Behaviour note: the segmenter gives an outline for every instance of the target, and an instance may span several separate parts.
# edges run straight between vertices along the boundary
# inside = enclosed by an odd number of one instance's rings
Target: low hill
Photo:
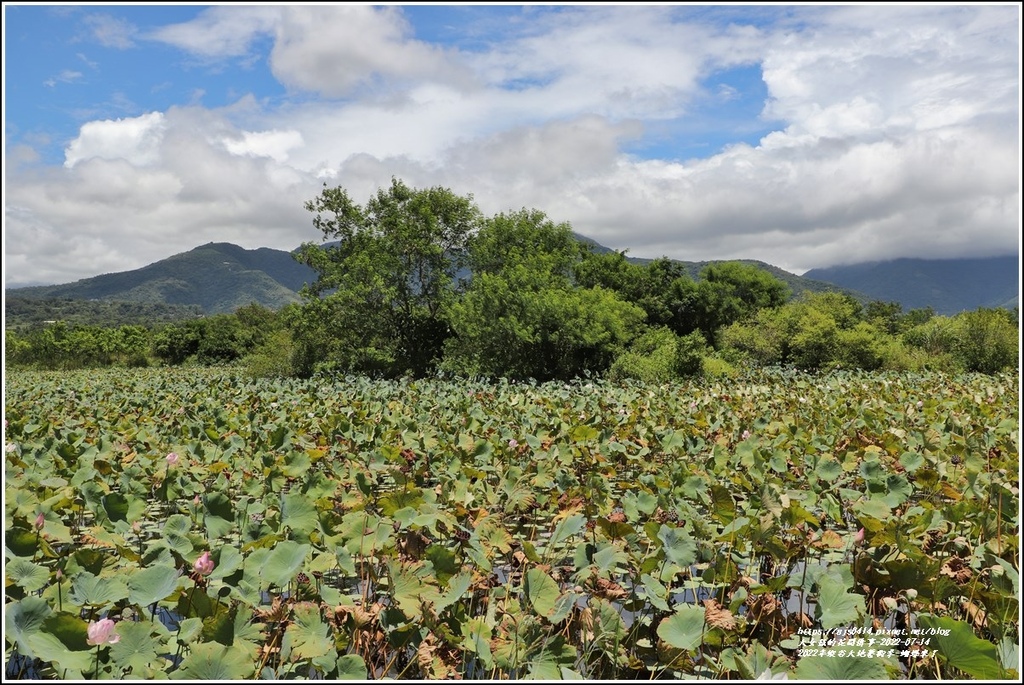
[[[136,270],[102,275],[62,285],[40,286],[7,290],[7,297],[118,301],[198,306],[206,314],[227,313],[254,302],[274,310],[300,300],[297,290],[316,276],[312,270],[294,260],[291,253],[267,248],[248,250],[229,243],[208,243],[193,250],[175,255]]]

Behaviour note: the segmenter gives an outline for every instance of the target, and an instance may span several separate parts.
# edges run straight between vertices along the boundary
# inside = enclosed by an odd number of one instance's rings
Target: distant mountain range
[[[135,270],[97,276],[67,284],[25,287],[5,290],[5,299],[56,299],[114,301],[197,307],[207,314],[227,313],[254,302],[273,309],[301,300],[298,291],[317,277],[314,271],[295,260],[292,252],[267,248],[250,250],[228,243],[210,243]],[[950,314],[979,307],[1016,306],[1018,293],[1018,261],[1015,256],[986,259],[936,260],[899,260],[813,270],[799,276],[757,260],[739,260],[766,270],[789,285],[795,297],[803,292],[845,291],[863,302],[878,300],[900,303],[905,310],[930,306],[938,313]],[[708,262],[680,262],[694,279]],[[577,237],[599,251],[612,251],[583,236]],[[629,257],[631,261],[644,264],[653,260]],[[12,315],[8,306],[5,317]]]
[[[938,314],[952,314],[981,307],[994,308],[1013,308],[1018,306],[1020,278],[1020,264],[1018,256],[930,260],[906,258],[816,269],[804,273],[803,277],[828,282],[863,293],[874,300],[899,302],[905,311],[931,306]]]

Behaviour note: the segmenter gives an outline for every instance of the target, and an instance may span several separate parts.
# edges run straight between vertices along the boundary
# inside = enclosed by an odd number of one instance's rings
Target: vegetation
[[[254,302],[226,313],[162,323],[140,321],[114,327],[51,320],[6,328],[6,364],[58,370],[113,365],[244,363],[256,375],[312,377],[316,373],[359,374],[390,378],[442,375],[543,381],[587,377],[633,378],[654,382],[697,376],[727,376],[742,368],[783,366],[809,370],[848,368],[916,371],[937,370],[995,373],[1018,366],[1019,324],[1016,311],[983,308],[946,317],[925,308],[904,313],[898,303],[862,302],[847,293],[804,290],[794,298],[788,285],[760,267],[741,262],[708,263],[694,277],[684,264],[661,258],[640,263],[579,238],[567,223],[556,223],[538,210],[524,209],[485,218],[469,196],[459,196],[444,188],[413,189],[396,179],[360,206],[342,188],[327,188],[306,205],[325,243],[305,243],[294,256],[314,278],[302,290],[302,300],[274,309]],[[265,268],[292,286],[300,279],[287,273],[276,254],[211,244],[201,251],[207,261],[227,257],[226,264]],[[47,311],[16,300],[14,317],[29,311]],[[103,311],[126,312],[112,303],[92,303]]]
[[[254,379],[235,370],[194,368],[61,372],[8,371],[5,380],[5,657],[7,678],[231,680],[259,678],[590,679],[1019,679],[1019,376],[843,371],[829,373],[759,372],[723,381],[647,384],[593,382],[533,384],[473,381],[337,379]]]
[[[129,325],[154,326],[197,318],[204,314],[198,305],[172,305],[161,303],[53,298],[40,299],[13,295],[8,292],[4,300],[5,320],[5,329],[24,333],[58,321],[75,326],[92,326],[111,328]]]
[[[1019,679],[1019,325],[1015,311],[981,309],[949,317],[824,291],[791,296],[786,284],[748,263],[711,264],[694,276],[669,259],[633,264],[621,253],[593,251],[561,224],[530,208],[485,218],[471,201],[444,188],[412,189],[397,180],[360,206],[338,187],[307,204],[327,244],[306,244],[296,255],[317,275],[299,301],[273,308],[256,303],[180,321],[106,326],[60,320],[5,331],[5,669],[7,678],[112,679],[773,679]]]

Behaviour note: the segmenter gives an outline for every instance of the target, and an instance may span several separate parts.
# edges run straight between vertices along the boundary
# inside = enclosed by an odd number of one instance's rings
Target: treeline
[[[809,370],[839,368],[997,372],[1018,366],[1019,340],[1017,312],[984,308],[946,318],[924,309],[904,313],[898,304],[874,302],[865,306],[843,293],[809,293],[792,300],[787,285],[762,269],[736,262],[707,265],[695,280],[673,261],[662,258],[640,266],[618,252],[598,254],[575,238],[568,223],[555,223],[539,211],[525,209],[485,218],[469,196],[459,196],[444,188],[412,189],[395,179],[361,207],[342,188],[327,188],[306,206],[327,244],[305,243],[296,256],[319,275],[303,292],[303,302],[274,312],[255,304],[227,314],[152,327],[126,326],[115,329],[55,324],[22,335],[7,331],[7,363],[50,368],[112,364],[243,363],[255,375],[274,376],[359,373],[385,377],[441,375],[548,380],[589,376],[656,381],[699,375],[727,375],[751,366],[787,365]]]
[[[13,295],[9,292],[5,294],[4,305],[5,328],[23,332],[59,321],[74,325],[97,326],[107,328],[134,325],[153,326],[201,317],[204,311],[197,305],[189,305],[125,301],[91,300],[64,298],[42,298]]]

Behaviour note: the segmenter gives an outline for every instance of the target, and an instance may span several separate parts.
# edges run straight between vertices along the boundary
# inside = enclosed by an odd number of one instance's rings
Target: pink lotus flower
[[[178,454],[174,452],[170,452],[166,457],[166,460],[168,467],[174,466],[179,462],[180,458]]]
[[[45,524],[45,518],[43,513],[39,513],[36,518],[34,524],[36,530],[41,531]]]
[[[517,448],[519,443],[514,439],[510,439],[508,442],[508,446],[513,449]]]
[[[749,431],[750,430],[744,430],[741,436],[742,441],[743,440],[747,440],[750,436],[751,435]]]
[[[110,619],[105,618],[98,621],[90,622],[87,629],[87,643],[91,645],[101,645],[106,643],[113,644],[119,642],[120,637],[115,631],[115,623]]]
[[[865,529],[861,528],[854,536],[854,544],[858,544],[862,543],[865,537]]]
[[[214,569],[215,564],[210,555],[209,551],[206,551],[198,558],[194,564],[194,568],[195,572],[202,576],[210,575]]]

